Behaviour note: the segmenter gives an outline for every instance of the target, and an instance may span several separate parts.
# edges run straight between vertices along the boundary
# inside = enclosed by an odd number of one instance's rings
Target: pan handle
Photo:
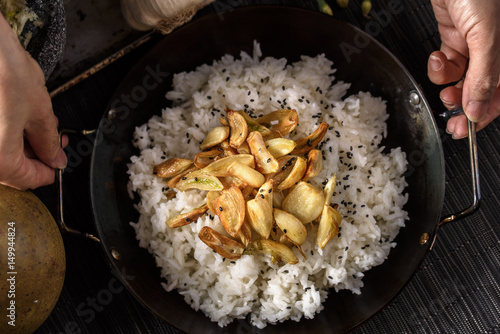
[[[77,230],[71,228],[66,225],[64,220],[63,199],[63,169],[56,169],[56,178],[57,200],[57,206],[56,219],[59,229],[61,233],[68,233],[76,235],[81,236],[94,241],[100,243],[99,239],[91,234],[87,233],[83,233]],[[79,131],[66,129],[62,129],[59,131],[60,141],[63,134],[81,134],[85,135],[93,133],[96,130],[85,130]]]
[[[468,132],[469,150],[471,169],[472,186],[473,196],[473,202],[471,206],[457,213],[442,217],[440,222],[437,226],[435,231],[433,240],[430,249],[432,249],[436,239],[438,230],[447,223],[455,221],[466,217],[472,214],[478,210],[480,205],[481,197],[479,177],[477,146],[476,124],[468,119]]]

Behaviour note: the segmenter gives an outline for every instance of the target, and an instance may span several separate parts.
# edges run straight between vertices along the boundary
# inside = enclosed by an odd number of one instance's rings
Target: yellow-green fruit
[[[26,191],[20,191],[0,185],[0,303],[0,333],[32,333],[45,321],[52,311],[60,295],[64,280],[66,265],[64,246],[62,238],[56,223],[50,213],[40,200],[33,193]]]

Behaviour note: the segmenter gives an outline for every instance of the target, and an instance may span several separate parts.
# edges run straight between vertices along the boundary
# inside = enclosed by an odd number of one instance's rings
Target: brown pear
[[[0,278],[0,300],[1,310],[0,333],[32,333],[47,319],[58,301],[63,285],[66,267],[64,244],[57,224],[48,210],[43,204],[31,191],[19,191],[12,188],[0,185]]]

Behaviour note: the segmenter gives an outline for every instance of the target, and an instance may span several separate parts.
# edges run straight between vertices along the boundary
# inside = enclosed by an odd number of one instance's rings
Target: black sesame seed
[[[219,207],[219,211],[221,211],[222,213],[223,209],[222,207],[221,207]]]
[[[207,96],[207,99],[211,99],[212,97],[211,96]]]
[[[249,108],[249,105],[248,104],[244,104],[245,109],[246,108]]]
[[[299,102],[303,102],[303,99],[298,99]]]
[[[283,231],[286,235],[287,231],[285,228]]]
[[[328,277],[329,279],[333,279],[333,277],[329,275]]]
[[[285,86],[283,84],[282,88],[283,92],[285,90]]]
[[[261,198],[264,199],[265,199],[265,197],[262,193],[261,195]]]
[[[248,91],[247,95],[249,95],[247,96],[251,95],[251,91]]]
[[[349,248],[347,245],[345,248],[345,250],[346,252]]]
[[[342,259],[344,257],[342,256],[338,256],[338,259]]]
[[[264,274],[264,271],[263,270],[259,271],[262,273],[260,274]]]
[[[313,257],[314,255],[314,253],[312,249],[310,252]]]
[[[271,158],[268,158],[267,163],[270,163],[271,162]]]
[[[272,192],[272,188],[268,190],[268,193],[271,193]]]
[[[185,218],[186,222],[190,222],[190,219],[189,218]]]
[[[284,273],[289,273],[289,271],[288,270],[284,270]]]
[[[182,177],[182,180],[186,180],[188,178],[186,177]]]
[[[229,81],[230,77],[228,75],[226,78],[226,82]]]
[[[232,264],[233,264],[237,263],[234,261],[229,262]]]

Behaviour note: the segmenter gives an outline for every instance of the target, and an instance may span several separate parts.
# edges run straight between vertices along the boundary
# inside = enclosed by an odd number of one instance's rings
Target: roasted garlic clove
[[[302,245],[305,241],[307,236],[307,232],[306,228],[302,222],[297,218],[293,215],[285,211],[275,208],[273,211],[276,224],[291,241],[298,246]]]
[[[166,221],[166,225],[171,228],[174,228],[183,226],[195,221],[200,217],[205,214],[209,207],[205,204],[201,206],[190,211],[186,213],[175,216]]]
[[[307,167],[307,163],[305,159],[301,157],[296,157],[293,162],[292,166],[287,168],[287,169],[281,173],[289,174],[278,184],[277,189],[279,190],[283,190],[291,187],[302,179],[305,173]]]
[[[226,176],[224,177],[218,177],[224,187],[224,189],[228,189],[234,186],[240,189],[240,190],[245,188],[247,185],[247,183],[237,177],[233,176]]]
[[[238,154],[251,154],[251,152],[248,144],[246,141],[240,145],[237,149]]]
[[[322,122],[316,130],[310,135],[302,139],[296,141],[297,146],[290,154],[303,154],[309,151],[314,148],[320,143],[327,131],[329,126],[326,122]]]
[[[216,127],[210,130],[205,138],[201,144],[200,147],[201,150],[205,150],[214,146],[218,145],[224,141],[229,137],[230,129],[230,128],[226,126],[221,126],[223,127]]]
[[[262,184],[262,185],[259,189],[255,195],[255,197],[260,197],[267,200],[272,208],[273,204],[273,187],[274,181],[271,179]]]
[[[269,152],[277,159],[288,154],[293,151],[296,146],[296,144],[294,140],[283,138],[272,138],[274,139],[266,140],[265,144]]]
[[[260,173],[254,169],[237,161],[231,164],[228,168],[227,172],[230,176],[234,176],[241,180],[248,185],[257,188],[261,186],[265,181],[265,177]]]
[[[246,202],[247,216],[248,222],[254,231],[258,233],[261,237],[266,239],[269,237],[273,224],[273,211],[272,207],[267,200],[259,196],[254,199],[250,200]]]
[[[250,167],[255,169],[255,163],[253,155],[247,154],[238,154],[222,158],[213,162],[209,165],[203,169],[205,171],[216,176],[228,176],[227,170],[231,164],[237,161]]]
[[[258,123],[242,110],[238,110],[237,112],[242,115],[247,123],[248,128],[249,132],[256,131],[260,132],[263,136],[266,136],[270,134],[270,130],[264,126],[263,126]]]
[[[324,194],[325,200],[324,204],[327,205],[329,205],[337,184],[337,179],[336,174],[331,178],[330,178],[324,188]]]
[[[215,212],[228,234],[236,238],[240,230],[245,218],[245,211],[246,207],[244,199],[240,189],[234,186],[233,185],[230,189],[222,191],[220,196],[215,201]]]
[[[342,217],[340,213],[329,205],[324,205],[318,227],[316,243],[322,250],[326,245],[334,236],[338,235],[339,229],[340,224],[342,220]]]
[[[198,235],[201,241],[214,250],[223,257],[231,260],[235,260],[240,258],[246,248],[238,242],[234,240],[224,236],[210,227],[206,226],[201,229]]]
[[[294,187],[293,187],[284,200],[282,204],[282,209],[298,218],[305,224],[314,220],[321,214],[324,202],[324,196],[323,191],[306,182],[301,181]]]
[[[282,209],[282,205],[285,198],[285,197],[282,191],[276,191],[274,192],[273,193],[273,207],[280,209]]]
[[[242,225],[240,230],[238,234],[238,237],[244,246],[246,247],[251,243],[252,239],[252,230],[247,220],[245,219],[244,223]]]
[[[215,214],[216,212],[215,201],[221,194],[221,192],[219,191],[208,191],[206,197],[206,203],[210,211]]]
[[[186,159],[177,158],[175,157],[161,163],[153,167],[153,174],[159,177],[164,178],[168,178],[173,177],[181,173],[193,165],[193,161]]]
[[[178,182],[187,175],[192,172],[200,170],[195,166],[191,166],[191,167],[184,171],[178,174],[171,178],[167,181],[167,186],[172,189],[175,188]]]
[[[281,262],[283,260],[290,264],[294,264],[298,263],[298,259],[291,249],[284,245],[278,242],[267,239],[256,239],[252,244],[253,248],[258,251],[264,253],[270,254],[273,260],[273,263],[277,262]]]
[[[245,119],[242,115],[235,111],[230,109],[226,109],[227,117],[230,128],[229,144],[232,148],[236,149],[240,147],[245,141],[247,137],[248,133],[248,128],[247,123]]]
[[[277,110],[267,114],[261,117],[256,120],[260,125],[268,126],[271,132],[271,136],[274,138],[279,137],[283,137],[291,133],[298,123],[298,115],[296,110],[290,109],[283,109],[281,110]]]
[[[313,149],[308,152],[307,157],[307,168],[303,178],[302,179],[303,181],[307,181],[312,178],[318,175],[323,169],[323,165],[322,160],[323,162],[321,151],[320,151],[316,149]]]
[[[180,179],[177,183],[175,187],[181,191],[192,189],[206,190],[208,191],[213,190],[218,191],[224,189],[223,185],[219,179],[215,176],[202,170],[198,170],[190,173]]]
[[[237,150],[230,146],[229,141],[227,138],[226,140],[221,143],[220,144],[219,146],[222,150],[222,154],[224,157],[236,155],[238,154]]]
[[[197,153],[194,157],[194,165],[199,168],[201,169],[207,166],[213,162],[214,162],[214,158],[215,158],[221,154],[221,151],[217,149],[213,149],[211,150]]]
[[[247,142],[250,148],[251,152],[255,159],[257,170],[264,174],[268,174],[275,173],[278,169],[278,163],[276,159],[270,154],[266,147],[261,134],[257,131],[254,131],[249,134],[247,138]]]

